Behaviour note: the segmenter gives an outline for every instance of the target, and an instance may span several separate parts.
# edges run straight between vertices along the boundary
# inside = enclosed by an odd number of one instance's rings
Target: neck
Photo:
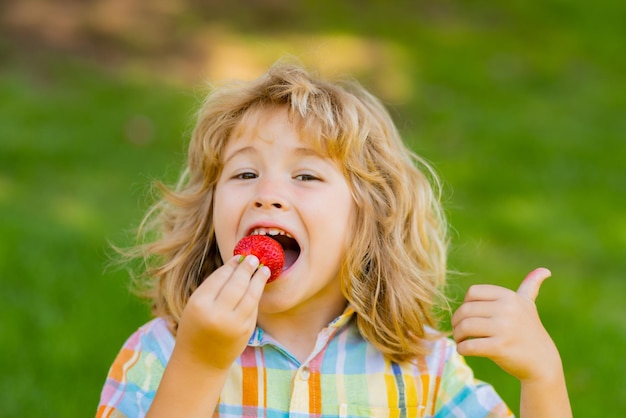
[[[320,310],[311,310],[292,312],[282,312],[278,314],[259,314],[257,322],[260,327],[282,345],[301,363],[305,362],[314,349],[319,333],[333,320],[343,312],[345,308],[345,300],[342,305],[337,305],[336,309],[329,309],[326,307]]]

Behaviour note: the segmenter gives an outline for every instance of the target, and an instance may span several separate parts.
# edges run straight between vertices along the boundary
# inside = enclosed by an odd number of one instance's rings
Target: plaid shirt
[[[400,417],[509,417],[513,415],[490,385],[475,380],[472,371],[457,353],[454,343],[445,337],[437,341],[431,353],[412,364],[397,364],[388,360],[360,335],[353,319],[354,311],[350,307],[319,334],[314,351],[303,364],[298,361],[278,343],[260,329],[256,329],[243,353],[233,366],[221,395],[219,407],[214,416],[227,417]],[[157,318],[143,326],[128,339],[112,365],[106,380],[97,412],[97,417],[143,417],[150,406],[175,343],[174,338],[163,319]]]

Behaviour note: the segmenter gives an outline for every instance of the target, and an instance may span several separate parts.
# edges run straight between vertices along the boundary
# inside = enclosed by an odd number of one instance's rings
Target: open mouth
[[[270,237],[274,239],[283,247],[285,257],[285,261],[284,265],[283,270],[285,270],[292,266],[300,255],[300,247],[295,239],[291,237],[284,235],[276,235]]]
[[[259,228],[252,231],[250,235],[265,235],[277,241],[283,249],[285,257],[283,271],[292,266],[296,261],[300,255],[301,249],[297,241],[289,234],[284,231],[272,228],[271,229]]]

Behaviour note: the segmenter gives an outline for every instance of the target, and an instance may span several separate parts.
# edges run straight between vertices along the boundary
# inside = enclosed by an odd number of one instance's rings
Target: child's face
[[[355,205],[347,181],[333,161],[319,154],[299,137],[296,127],[288,119],[287,109],[281,107],[263,111],[252,120],[257,121],[236,131],[234,137],[230,138],[224,152],[224,167],[216,186],[214,198],[214,223],[216,236],[222,259],[229,259],[238,240],[256,231],[267,232],[274,229],[292,236],[293,240],[279,238],[285,248],[285,268],[277,280],[267,285],[260,303],[259,313],[277,314],[325,310],[327,315],[335,314],[344,307],[345,301],[341,293],[338,275],[348,242],[355,214]]]

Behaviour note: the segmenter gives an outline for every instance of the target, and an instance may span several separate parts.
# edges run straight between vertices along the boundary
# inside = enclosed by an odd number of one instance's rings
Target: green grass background
[[[270,26],[275,35],[285,31],[313,34],[346,33],[389,40],[410,51],[406,64],[415,89],[407,102],[393,105],[392,112],[413,148],[434,164],[446,183],[446,205],[453,231],[451,267],[467,274],[451,278],[450,294],[458,299],[472,282],[487,282],[515,288],[526,273],[537,265],[552,268],[553,276],[543,286],[537,303],[544,322],[562,352],[575,417],[622,417],[626,412],[626,286],[623,275],[626,268],[626,79],[625,40],[626,5],[616,1],[597,2],[549,0],[534,4],[527,2],[367,2],[305,2],[285,7],[278,19],[233,6],[220,8],[218,16],[190,15],[178,23],[188,31],[220,23],[253,37]],[[0,40],[0,369],[0,416],[75,417],[93,416],[108,367],[126,337],[150,317],[147,307],[129,293],[127,272],[108,269],[108,240],[125,244],[149,203],[147,196],[154,177],[173,181],[184,158],[184,146],[200,96],[194,86],[166,83],[145,73],[112,71],[83,56],[47,48],[24,50],[21,37],[13,34]],[[511,406],[518,409],[518,383],[486,360],[468,359],[479,377],[492,383]],[[118,48],[140,54],[140,47],[121,43]],[[139,127],[139,141],[127,132],[135,122]]]

